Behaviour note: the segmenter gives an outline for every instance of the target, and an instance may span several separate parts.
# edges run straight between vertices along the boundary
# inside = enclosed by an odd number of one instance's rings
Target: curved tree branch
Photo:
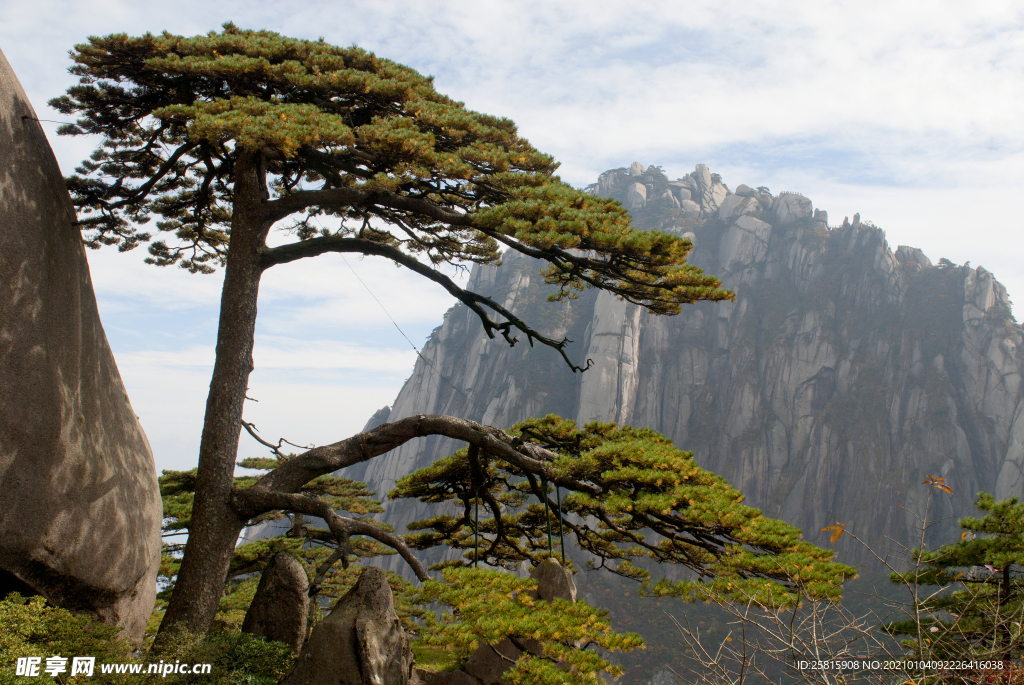
[[[415,438],[430,435],[441,435],[479,446],[483,452],[529,473],[545,473],[549,481],[592,495],[601,495],[602,489],[596,485],[552,474],[549,466],[556,458],[555,454],[538,444],[521,442],[501,429],[454,417],[435,414],[428,415],[420,414],[392,422],[333,443],[315,447],[291,459],[258,480],[253,487],[292,493],[314,478],[379,456]]]
[[[449,210],[431,201],[402,195],[382,190],[369,190],[354,186],[347,187],[297,191],[264,203],[266,218],[273,222],[310,207],[319,206],[349,206],[376,205],[408,212],[451,225],[469,228],[473,228],[473,220],[470,215]]]
[[[323,518],[333,533],[340,538],[352,535],[362,535],[376,540],[396,550],[410,566],[421,581],[430,579],[420,560],[414,556],[403,538],[399,535],[390,533],[368,523],[340,516],[325,502],[303,495],[292,493],[277,492],[254,486],[246,489],[234,488],[231,495],[233,508],[243,517],[250,518],[266,512],[281,509]]]
[[[594,485],[550,473],[550,464],[557,458],[554,453],[536,444],[522,442],[498,428],[451,416],[441,415],[417,415],[391,422],[332,444],[316,447],[289,460],[258,480],[253,487],[280,492],[294,492],[314,478],[383,454],[417,437],[440,435],[478,446],[486,453],[530,473],[539,474],[544,472],[549,482],[593,495],[601,495],[602,489]]]
[[[352,253],[385,257],[441,285],[454,297],[464,304],[479,317],[488,336],[493,339],[498,331],[512,347],[519,341],[512,334],[514,329],[524,333],[532,346],[535,341],[558,351],[573,371],[586,371],[593,363],[588,359],[585,366],[576,366],[567,355],[564,348],[572,341],[566,338],[558,340],[544,336],[503,306],[490,298],[464,289],[444,274],[394,246],[360,238],[337,236],[316,238],[272,248],[266,248],[262,251],[261,266],[264,270],[276,265],[331,252]],[[504,317],[507,321],[499,322],[491,318],[484,306]]]

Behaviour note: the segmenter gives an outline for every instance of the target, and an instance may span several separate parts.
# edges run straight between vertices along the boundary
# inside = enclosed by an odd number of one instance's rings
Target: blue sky
[[[705,162],[728,183],[803,192],[836,223],[855,212],[887,230],[890,243],[919,246],[931,257],[986,266],[1016,295],[1024,292],[1020,206],[1024,168],[1024,9],[1012,2],[614,2],[202,2],[144,3],[121,0],[7,2],[0,13],[0,47],[13,65],[42,119],[48,117],[45,102],[72,84],[66,50],[89,35],[169,31],[189,35],[217,29],[223,21],[346,45],[355,44],[435,76],[437,89],[480,111],[511,117],[535,146],[562,161],[562,177],[577,186],[594,182],[601,171],[631,163],[659,164],[674,178]],[[415,355],[339,257],[272,269],[262,285],[252,403],[246,413],[268,437],[322,445],[355,433],[374,410],[390,402],[411,370]],[[102,317],[130,395],[163,469],[194,465],[212,360],[220,279],[143,265],[141,252],[89,252]],[[375,259],[348,260],[415,342],[420,345],[452,303],[445,293]],[[66,173],[91,150],[87,141],[50,138]],[[243,454],[256,454],[256,444],[243,442]]]

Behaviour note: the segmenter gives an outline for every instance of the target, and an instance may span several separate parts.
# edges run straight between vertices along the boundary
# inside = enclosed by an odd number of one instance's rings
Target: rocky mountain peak
[[[673,317],[657,317],[605,293],[586,292],[576,301],[550,304],[535,261],[511,254],[502,267],[475,267],[469,286],[509,304],[516,314],[540,324],[548,335],[570,337],[578,360],[594,359],[593,369],[573,375],[556,356],[487,340],[474,316],[461,305],[454,307],[422,350],[432,367],[420,361],[389,412],[388,421],[418,413],[449,413],[500,426],[552,412],[587,422],[605,420],[657,429],[694,454],[698,462],[744,491],[750,503],[801,528],[815,544],[830,544],[820,529],[841,520],[865,538],[883,545],[885,536],[909,543],[929,501],[926,475],[944,475],[955,494],[930,499],[929,519],[948,519],[935,534],[955,536],[955,517],[971,514],[974,495],[982,489],[1002,497],[1024,495],[1024,335],[1012,316],[1005,288],[985,269],[932,261],[916,247],[890,248],[883,230],[855,215],[836,227],[802,194],[739,185],[734,193],[704,165],[671,182],[658,166],[633,165],[604,172],[587,191],[626,201],[637,226],[672,231],[693,240],[692,264],[718,276],[737,296],[735,302],[695,304]],[[429,439],[374,460],[350,475],[367,480],[375,491],[387,492],[396,478],[451,451],[453,443]],[[385,519],[398,527],[426,515],[424,504],[387,501]],[[843,539],[837,549],[853,564],[867,560]]]

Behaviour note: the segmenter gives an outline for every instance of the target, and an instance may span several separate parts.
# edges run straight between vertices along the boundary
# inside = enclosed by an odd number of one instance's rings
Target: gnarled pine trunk
[[[233,215],[221,302],[215,364],[208,397],[200,449],[196,491],[188,540],[172,597],[160,628],[162,633],[172,626],[179,626],[191,632],[206,632],[214,620],[237,538],[246,522],[231,508],[230,499],[248,379],[253,367],[252,357],[259,285],[261,275],[260,256],[269,228],[263,213],[264,179],[258,156],[242,152],[236,162]]]

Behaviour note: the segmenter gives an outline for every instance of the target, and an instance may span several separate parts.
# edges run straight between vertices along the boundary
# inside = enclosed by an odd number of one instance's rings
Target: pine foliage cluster
[[[655,592],[700,599],[704,581],[714,582],[716,594],[774,604],[793,601],[800,586],[814,595],[839,598],[843,582],[856,576],[855,568],[832,561],[833,553],[801,540],[800,530],[742,503],[743,495],[720,477],[698,467],[691,453],[677,449],[669,439],[651,430],[598,422],[579,428],[570,420],[551,415],[517,424],[510,432],[521,440],[540,443],[558,454],[549,469],[551,480],[566,478],[578,484],[562,498],[547,479],[467,448],[399,480],[390,498],[416,498],[427,503],[455,502],[459,514],[444,513],[410,524],[410,543],[419,550],[444,545],[464,551],[459,566],[479,562],[511,569],[525,561],[536,563],[550,554],[549,530],[564,531],[578,547],[598,558],[600,567],[646,583],[651,575],[632,562],[640,559],[681,565],[693,571],[694,580],[656,585]]]
[[[601,675],[619,676],[623,671],[604,656],[610,652],[643,648],[643,641],[638,635],[617,633],[612,630],[604,611],[591,607],[584,602],[555,599],[550,602],[536,598],[537,584],[534,580],[488,569],[448,568],[443,571],[443,579],[427,581],[417,599],[424,604],[442,605],[445,609],[437,613],[429,612],[425,615],[424,640],[426,644],[444,647],[467,656],[482,643],[497,644],[508,637],[524,648],[523,654],[504,676],[511,683],[561,683],[567,685],[587,685],[604,682]]]
[[[931,550],[915,548],[912,552],[913,569],[892,574],[891,581],[916,587],[920,593],[914,616],[886,624],[886,630],[903,638],[905,646],[916,655],[932,659],[1020,659],[1024,654],[1024,506],[1017,498],[998,501],[990,494],[981,492],[974,503],[985,515],[961,519],[959,523],[963,531],[960,541]]]
[[[435,91],[430,77],[357,48],[285,37],[270,31],[243,30],[228,22],[222,31],[189,38],[172,34],[94,37],[71,52],[80,83],[49,103],[62,113],[79,119],[60,128],[61,135],[99,135],[103,142],[68,181],[89,246],[116,245],[123,251],[148,243],[152,264],[178,264],[194,272],[209,272],[225,261],[232,225],[236,165],[241,154],[255,155],[266,178],[264,218],[273,221],[293,217],[287,226],[308,257],[340,238],[354,238],[438,263],[498,263],[501,244],[550,261],[546,280],[560,287],[558,298],[588,286],[605,287],[658,313],[677,313],[681,304],[702,299],[732,299],[716,279],[685,263],[691,245],[670,234],[633,229],[628,213],[616,202],[591,196],[561,182],[554,173],[558,165],[519,136],[513,121],[475,112]],[[295,257],[294,249],[267,256],[268,264]],[[155,230],[142,230],[155,218]]]

